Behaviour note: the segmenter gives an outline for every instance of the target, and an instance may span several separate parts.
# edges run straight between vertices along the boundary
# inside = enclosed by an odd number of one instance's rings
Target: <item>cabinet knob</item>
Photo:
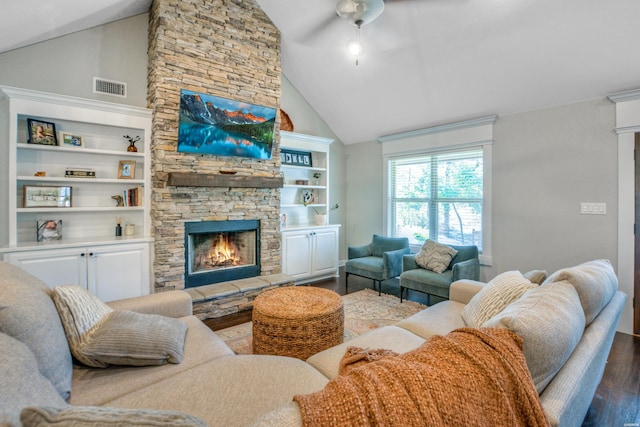
[[[81,253],[80,255],[81,257],[85,257],[86,254],[85,253]]]

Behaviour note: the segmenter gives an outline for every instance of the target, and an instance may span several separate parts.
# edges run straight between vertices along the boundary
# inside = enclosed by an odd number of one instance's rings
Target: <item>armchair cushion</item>
[[[423,268],[434,271],[438,273],[443,273],[450,265],[451,261],[458,251],[449,246],[438,243],[432,240],[427,240],[422,247],[421,251],[415,256],[416,263]]]
[[[349,246],[348,249],[348,259],[353,259],[358,258],[367,257],[372,255],[371,250],[371,244],[366,244],[368,245],[358,246]]]
[[[371,244],[371,256],[382,257],[384,252],[393,251],[403,249],[409,249],[409,242],[407,238],[395,238],[382,236],[374,234]]]
[[[370,244],[362,246],[348,247],[348,259],[345,265],[345,272],[380,281],[389,279],[397,276],[402,273],[402,257],[410,252],[409,243],[407,238],[395,238],[373,235],[373,239]]]

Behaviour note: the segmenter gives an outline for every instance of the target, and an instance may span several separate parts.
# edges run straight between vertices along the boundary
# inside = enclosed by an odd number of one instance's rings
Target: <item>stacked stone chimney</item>
[[[190,172],[213,174],[230,170],[244,176],[277,176],[279,172],[279,132],[276,131],[272,160],[177,153],[180,90],[184,89],[245,102],[279,108],[281,90],[280,33],[253,0],[154,0],[150,13],[149,43],[148,102],[153,111],[152,138],[152,227],[154,235],[154,263],[156,289],[184,289],[184,225],[185,221],[244,219],[258,219],[261,225],[261,275],[280,273],[281,267],[281,253],[279,229],[279,190],[267,188],[220,188],[171,186],[166,183],[170,172]]]

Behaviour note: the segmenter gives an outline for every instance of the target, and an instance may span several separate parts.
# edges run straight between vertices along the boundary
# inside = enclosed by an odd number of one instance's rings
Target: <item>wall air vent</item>
[[[109,95],[114,96],[123,97],[123,98],[127,96],[127,84],[123,82],[114,81],[101,78],[97,77],[94,77],[93,82],[93,92],[96,93]]]

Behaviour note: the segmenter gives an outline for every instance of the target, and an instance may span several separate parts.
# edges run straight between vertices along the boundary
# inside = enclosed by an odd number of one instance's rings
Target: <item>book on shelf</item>
[[[136,207],[144,205],[144,200],[143,193],[144,189],[143,186],[139,186],[124,190],[123,199],[125,207]]]

